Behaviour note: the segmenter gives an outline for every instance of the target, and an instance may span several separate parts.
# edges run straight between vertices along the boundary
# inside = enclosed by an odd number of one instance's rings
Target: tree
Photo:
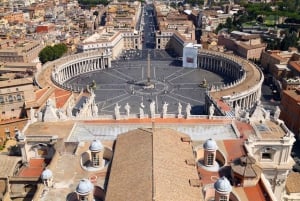
[[[52,61],[59,58],[63,56],[63,54],[67,52],[68,49],[66,45],[61,43],[62,44],[57,44],[52,47],[53,46],[47,46],[41,50],[41,52],[39,54],[39,58],[42,64],[46,63],[48,61]]]
[[[237,30],[237,28],[233,23],[232,18],[229,17],[225,20],[227,21],[223,24],[224,23],[220,23],[216,29],[216,32],[217,34],[220,30],[224,28],[228,29],[228,32],[230,32],[234,30]]]
[[[284,50],[288,50],[289,47],[297,47],[298,45],[298,38],[296,33],[294,32],[290,33],[287,33],[283,40],[282,41],[280,45],[280,49],[284,51]]]

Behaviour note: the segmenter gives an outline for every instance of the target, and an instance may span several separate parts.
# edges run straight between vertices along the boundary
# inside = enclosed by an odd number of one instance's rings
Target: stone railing
[[[109,68],[111,66],[110,62],[112,53],[109,51],[92,51],[94,52],[89,52],[72,55],[58,60],[54,63],[48,64],[51,65],[53,70],[52,71],[51,79],[53,83],[54,83],[58,86],[66,90],[76,91],[78,92],[82,90],[78,88],[76,89],[69,85],[66,85],[65,82],[75,76],[77,76],[84,73],[92,72],[96,70],[104,69],[105,67],[105,63],[103,62],[97,63],[97,66],[87,66],[89,65],[91,61],[99,59],[107,59],[107,64]],[[57,79],[58,74],[64,69],[73,67],[76,65],[81,65],[79,64],[83,62],[86,62],[85,67],[81,66],[80,70],[77,71],[73,70],[72,73],[66,74],[66,76],[63,82]],[[101,65],[102,63],[102,66],[98,66]]]
[[[201,49],[199,52],[198,57],[206,57],[204,56],[211,58],[215,60],[220,60],[224,62],[232,64],[231,65],[231,67],[235,68],[239,75],[240,74],[242,75],[230,83],[226,85],[224,84],[223,86],[215,88],[210,89],[210,91],[218,91],[236,86],[243,82],[246,78],[246,73],[243,67],[244,61],[245,63],[244,59],[234,56],[225,54],[223,53],[206,50]],[[210,70],[213,72],[219,73],[215,69],[214,71],[212,66],[207,66],[206,69]]]
[[[54,76],[54,72],[58,72],[62,69],[73,65],[78,64],[81,62],[88,61],[95,59],[106,58],[108,59],[108,65],[110,65],[110,62],[112,53],[110,51],[106,51],[102,50],[104,51],[96,51],[76,54],[63,57],[56,60],[45,63],[42,67],[42,69],[35,74],[34,82],[39,86],[43,88],[42,84],[38,82],[42,76],[47,76],[43,74],[47,68],[48,69],[52,72],[51,77],[51,81],[56,85],[62,88],[67,90],[71,90],[71,87],[68,86],[63,83],[59,82]],[[89,72],[90,68],[86,68],[87,72],[83,72],[81,71],[80,73],[84,73]],[[79,75],[79,73],[75,74],[71,76],[74,76]],[[67,80],[71,78],[72,77],[68,77]],[[84,70],[86,69],[81,69]]]
[[[154,119],[153,117],[152,119],[150,114],[144,114],[144,116],[145,117],[141,118],[139,114],[133,114],[127,115],[123,114],[125,115],[120,115],[118,119],[117,120],[139,119],[148,119],[151,120],[169,118],[176,119],[174,118],[183,119],[188,119],[186,120],[193,119],[208,119],[208,115],[189,115],[188,117],[185,115],[183,115],[180,117],[179,118],[177,114],[166,114],[163,118],[163,115],[161,114],[155,114]],[[69,120],[112,120],[116,120],[116,119],[115,115],[101,115],[91,116],[87,115],[87,116],[82,115],[80,116],[75,116],[69,117]],[[236,117],[218,116],[213,116],[212,119],[215,120],[234,120],[235,118]]]
[[[240,57],[212,51],[206,50],[199,50],[199,59],[202,59],[206,57],[211,60],[203,60],[205,65],[205,69],[207,69],[217,73],[221,71],[226,74],[226,73],[240,75],[240,77],[229,84],[217,87],[212,87],[208,92],[210,100],[222,100],[223,97],[226,97],[226,101],[231,107],[234,101],[239,101],[247,98],[251,99],[247,105],[242,107],[250,108],[254,105],[256,101],[260,99],[261,92],[261,88],[264,78],[262,71],[254,64]],[[220,60],[225,61],[226,65],[230,64],[231,70],[225,70],[220,66],[216,66]],[[215,105],[217,104],[213,101],[212,101]],[[231,72],[235,70],[237,72]]]

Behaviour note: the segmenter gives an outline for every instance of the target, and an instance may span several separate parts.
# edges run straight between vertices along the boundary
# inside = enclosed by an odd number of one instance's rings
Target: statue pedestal
[[[139,118],[142,119],[144,118],[144,114],[139,114]]]
[[[120,115],[115,115],[115,120],[120,120]]]
[[[164,119],[167,118],[167,114],[162,114],[162,118]]]
[[[186,115],[186,119],[189,119],[190,117],[190,115]]]
[[[182,118],[182,114],[178,114],[177,117],[178,118]]]

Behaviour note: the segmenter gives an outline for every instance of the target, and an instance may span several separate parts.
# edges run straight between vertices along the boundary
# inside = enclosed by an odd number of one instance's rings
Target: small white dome
[[[84,179],[80,180],[80,181],[76,189],[76,191],[77,193],[82,195],[90,193],[94,188],[93,184],[87,179]]]
[[[98,140],[93,140],[89,148],[91,150],[89,151],[95,152],[103,150],[103,146],[101,142]]]
[[[215,182],[214,187],[217,191],[222,192],[228,192],[228,193],[232,191],[232,187],[230,183],[226,177],[224,176],[220,178]]]
[[[44,181],[45,180],[51,179],[53,175],[52,171],[48,169],[46,169],[42,172],[41,177]]]
[[[203,143],[203,148],[207,150],[217,150],[218,148],[218,147],[215,140],[214,140],[210,138],[211,139],[206,140],[204,144]]]

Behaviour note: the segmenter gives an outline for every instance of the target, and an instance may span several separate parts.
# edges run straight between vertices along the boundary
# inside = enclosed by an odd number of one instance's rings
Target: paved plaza
[[[183,111],[189,102],[192,107],[192,114],[197,115],[204,114],[205,93],[207,88],[199,86],[205,79],[208,85],[221,85],[229,81],[227,78],[202,69],[185,68],[181,67],[181,61],[177,60],[175,54],[171,52],[167,52],[163,50],[131,50],[123,53],[118,60],[112,61],[112,68],[102,70],[84,74],[73,78],[66,83],[76,88],[85,88],[95,80],[96,86],[94,91],[96,95],[96,103],[98,107],[100,115],[114,114],[114,108],[117,102],[120,107],[120,113],[125,115],[125,109],[124,107],[127,102],[130,106],[130,113],[139,113],[140,104],[143,103],[145,107],[145,113],[149,115],[149,104],[155,100],[156,111],[157,115],[161,113],[164,102],[168,103],[168,108],[167,113],[172,114],[177,114],[178,103],[181,103]],[[150,87],[148,84],[148,64],[147,57],[149,52],[150,56]]]

